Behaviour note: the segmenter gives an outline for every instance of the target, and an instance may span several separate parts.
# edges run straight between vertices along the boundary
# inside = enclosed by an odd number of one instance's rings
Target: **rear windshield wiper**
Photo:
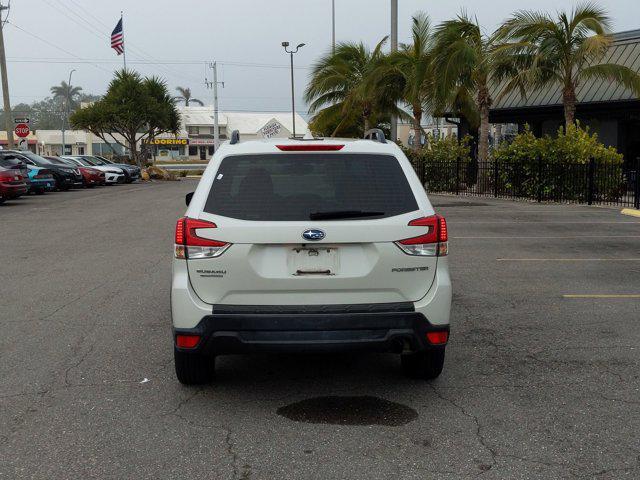
[[[356,218],[373,217],[382,216],[386,213],[378,211],[371,211],[349,210],[345,210],[341,211],[337,211],[315,212],[309,215],[310,220],[320,220],[341,219]]]

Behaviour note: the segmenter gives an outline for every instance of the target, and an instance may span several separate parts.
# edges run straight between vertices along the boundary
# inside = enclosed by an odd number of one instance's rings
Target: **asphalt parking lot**
[[[403,378],[397,355],[223,357],[218,363],[218,383],[204,388],[183,388],[174,377],[170,333],[169,288],[174,222],[184,211],[184,194],[194,189],[195,180],[177,182],[138,184],[25,198],[0,206],[0,326],[0,478],[67,479],[75,478],[322,479],[450,479],[480,477],[487,479],[562,478],[637,479],[640,472],[640,219],[620,215],[618,210],[580,206],[543,205],[476,198],[431,197],[437,209],[449,220],[451,264],[455,292],[452,316],[452,333],[444,374],[432,384]]]

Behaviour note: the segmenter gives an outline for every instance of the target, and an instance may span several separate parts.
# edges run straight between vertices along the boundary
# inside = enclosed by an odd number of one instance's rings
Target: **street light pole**
[[[65,150],[66,145],[65,140],[65,128],[66,120],[69,114],[69,108],[70,98],[66,98],[66,106],[64,114],[63,112],[62,127],[62,151],[61,156],[64,156],[66,154]],[[69,95],[71,91],[71,81],[72,73],[75,72],[75,69],[72,69],[69,74],[68,85]]]
[[[301,48],[306,45],[304,43],[298,44],[294,50],[288,50],[289,42],[282,42],[282,46],[284,47],[286,53],[290,55],[291,84],[292,115],[293,132],[293,138],[297,137],[296,136],[295,115],[295,95],[294,80],[293,55]]]

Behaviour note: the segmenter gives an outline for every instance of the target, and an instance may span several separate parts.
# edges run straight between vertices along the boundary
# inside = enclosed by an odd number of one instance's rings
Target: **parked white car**
[[[72,162],[76,165],[82,167],[87,167],[105,172],[105,183],[110,184],[121,183],[125,183],[125,174],[120,167],[95,165],[91,164],[82,158],[74,156],[60,156],[61,159]]]
[[[349,350],[389,351],[401,354],[403,368],[408,375],[432,380],[442,372],[448,335],[452,289],[448,268],[446,219],[436,214],[407,158],[396,144],[386,142],[381,131],[373,132],[368,140],[314,139],[282,139],[239,141],[237,133],[215,153],[194,193],[187,195],[188,210],[176,224],[171,297],[176,375],[181,383],[198,384],[212,381],[215,355],[249,352],[327,352]]]

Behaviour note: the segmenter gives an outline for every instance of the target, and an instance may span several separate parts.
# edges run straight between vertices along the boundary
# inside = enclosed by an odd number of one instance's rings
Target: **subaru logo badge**
[[[314,241],[319,241],[325,238],[325,232],[321,230],[317,229],[307,229],[309,230],[305,230],[302,234],[302,237],[307,240]]]

